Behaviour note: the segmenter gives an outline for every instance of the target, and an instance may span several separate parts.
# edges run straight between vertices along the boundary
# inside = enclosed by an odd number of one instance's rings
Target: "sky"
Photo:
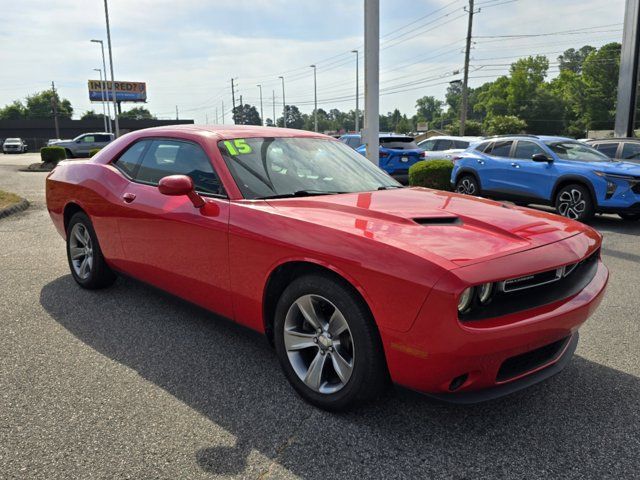
[[[223,102],[226,123],[231,123],[231,78],[236,79],[236,98],[260,108],[258,84],[262,85],[264,117],[273,118],[273,94],[276,99],[276,116],[282,111],[282,86],[279,76],[284,76],[286,101],[308,113],[313,110],[313,63],[317,66],[318,108],[355,109],[356,55],[352,50],[360,51],[360,96],[364,96],[363,0],[109,0],[115,80],[147,82],[147,108],[161,119],[174,119],[177,105],[180,119],[190,118],[199,123],[222,123]],[[88,109],[101,110],[101,104],[89,102],[87,80],[98,78],[93,69],[102,67],[99,45],[89,39],[107,39],[103,0],[0,0],[4,20],[0,31],[0,106],[48,88],[53,80],[61,96],[72,101],[75,119]],[[621,41],[625,0],[476,0],[477,13],[474,18],[469,85],[477,86],[507,72],[510,63],[523,56],[545,53],[551,61],[550,77],[558,72],[556,57],[566,49]],[[384,113],[396,109],[413,116],[416,99],[428,94],[443,99],[448,82],[462,78],[468,0],[380,0],[380,90],[380,111]],[[123,104],[124,111],[138,105]]]

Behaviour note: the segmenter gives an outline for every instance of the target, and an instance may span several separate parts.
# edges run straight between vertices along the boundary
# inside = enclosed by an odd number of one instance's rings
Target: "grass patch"
[[[0,190],[0,210],[14,205],[20,202],[21,198],[18,195]]]

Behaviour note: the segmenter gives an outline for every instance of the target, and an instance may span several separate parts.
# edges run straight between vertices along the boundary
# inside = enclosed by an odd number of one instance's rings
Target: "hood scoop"
[[[417,224],[426,226],[433,225],[439,226],[452,225],[461,225],[463,224],[462,220],[458,217],[454,216],[445,216],[443,217],[421,217],[411,219]]]

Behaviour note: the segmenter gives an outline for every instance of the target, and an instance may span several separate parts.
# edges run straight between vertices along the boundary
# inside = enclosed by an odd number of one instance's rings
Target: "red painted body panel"
[[[380,330],[388,365],[393,381],[424,392],[445,392],[453,376],[472,372],[462,391],[494,386],[497,369],[506,358],[551,343],[577,330],[597,306],[603,294],[609,273],[600,262],[594,280],[578,295],[553,304],[502,317],[463,324],[457,319],[457,297],[466,286],[544,271],[581,260],[600,247],[600,235],[587,226],[554,215],[455,194],[417,188],[268,201],[243,199],[216,146],[219,139],[270,136],[326,137],[308,132],[256,127],[205,128],[185,126],[142,130],[119,138],[89,161],[62,162],[47,178],[47,205],[56,228],[64,236],[64,210],[73,203],[90,215],[106,259],[112,267],[182,297],[258,331],[264,331],[263,298],[269,276],[279,266],[296,260],[322,265],[346,279],[362,294]],[[161,195],[156,187],[134,183],[109,164],[135,140],[145,137],[172,137],[196,142],[206,150],[230,198],[206,198],[203,209],[196,209],[188,198]],[[461,221],[449,224],[429,224],[430,220],[450,217]],[[135,195],[135,201],[125,202],[124,194]]]

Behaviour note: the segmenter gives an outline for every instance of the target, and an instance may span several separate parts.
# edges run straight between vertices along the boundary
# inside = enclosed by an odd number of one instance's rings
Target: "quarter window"
[[[501,157],[508,157],[513,141],[495,141],[490,151],[484,152],[491,155]]]
[[[158,184],[162,177],[179,174],[188,176],[193,179],[195,190],[202,193],[215,194],[222,194],[222,187],[209,159],[201,147],[193,143],[174,140],[163,140],[152,141],[143,158],[135,179],[141,182],[154,185]]]
[[[419,147],[426,151],[433,151],[436,141],[434,140],[428,140],[423,142],[418,145]]]
[[[539,146],[533,142],[527,141],[518,141],[516,147],[513,157],[519,159],[526,159],[531,160],[533,155],[540,154],[546,154],[544,150]]]

